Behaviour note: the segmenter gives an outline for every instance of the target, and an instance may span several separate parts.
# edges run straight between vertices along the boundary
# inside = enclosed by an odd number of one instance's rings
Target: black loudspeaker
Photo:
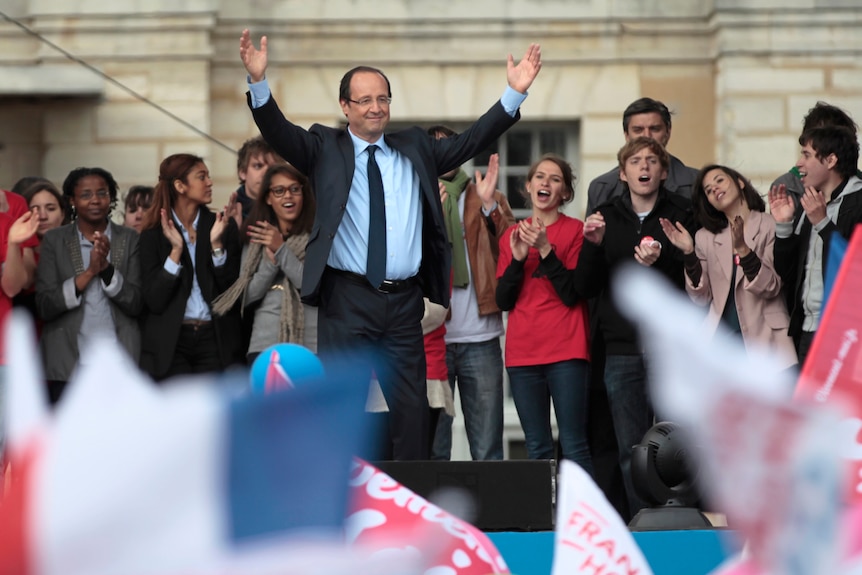
[[[381,461],[373,464],[400,483],[426,499],[432,499],[435,492],[443,488],[459,488],[467,492],[474,500],[476,507],[476,517],[470,523],[484,531],[550,531],[554,529],[555,491],[556,468],[554,460],[510,460],[506,461]]]

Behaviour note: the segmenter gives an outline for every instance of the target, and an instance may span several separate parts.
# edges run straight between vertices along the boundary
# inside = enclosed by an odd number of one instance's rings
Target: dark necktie
[[[366,276],[373,287],[378,288],[385,278],[387,253],[386,240],[386,220],[382,176],[374,155],[379,148],[377,145],[371,145],[366,148],[368,152],[367,172],[369,191],[369,217],[368,248]]]

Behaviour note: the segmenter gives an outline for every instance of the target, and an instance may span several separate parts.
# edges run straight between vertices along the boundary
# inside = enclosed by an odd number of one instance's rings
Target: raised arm
[[[513,56],[509,53],[507,64],[507,75],[508,85],[513,89],[523,94],[526,93],[529,88],[541,69],[541,48],[539,44],[531,44],[528,48],[524,56],[519,63],[515,66]]]
[[[253,83],[257,83],[264,79],[266,70],[268,63],[267,40],[267,36],[262,36],[260,42],[260,49],[256,48],[250,37],[250,33],[248,29],[244,29],[241,35],[240,42],[240,56],[250,78]]]

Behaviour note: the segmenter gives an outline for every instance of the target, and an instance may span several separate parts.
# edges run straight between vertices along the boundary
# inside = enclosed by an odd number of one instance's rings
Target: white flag
[[[626,525],[586,471],[572,461],[564,460],[560,464],[554,557],[552,575],[570,575],[580,573],[624,573],[628,575],[653,575],[650,567]]]
[[[815,575],[835,573],[841,552],[839,516],[844,468],[840,460],[841,430],[838,417],[825,410],[791,402],[792,377],[780,368],[768,354],[745,349],[740,341],[721,331],[711,336],[701,329],[701,319],[686,298],[651,271],[630,268],[618,275],[620,305],[641,328],[651,368],[651,385],[657,411],[688,429],[694,442],[690,451],[698,457],[701,470],[700,476],[712,503],[727,514],[729,526],[746,536],[753,559],[768,571],[785,575]]]

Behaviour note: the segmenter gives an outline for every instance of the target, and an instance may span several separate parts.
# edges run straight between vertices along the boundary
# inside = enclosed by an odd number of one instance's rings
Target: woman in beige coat
[[[747,179],[733,169],[718,165],[709,165],[701,170],[695,183],[692,199],[694,215],[702,227],[693,238],[683,227],[664,220],[660,222],[669,240],[686,255],[686,288],[692,300],[699,305],[710,307],[705,323],[713,333],[720,324],[741,337],[747,348],[754,346],[771,348],[787,369],[798,364],[792,341],[788,334],[789,318],[781,288],[781,281],[773,265],[773,252],[775,237],[775,221],[765,210],[765,203]]]

